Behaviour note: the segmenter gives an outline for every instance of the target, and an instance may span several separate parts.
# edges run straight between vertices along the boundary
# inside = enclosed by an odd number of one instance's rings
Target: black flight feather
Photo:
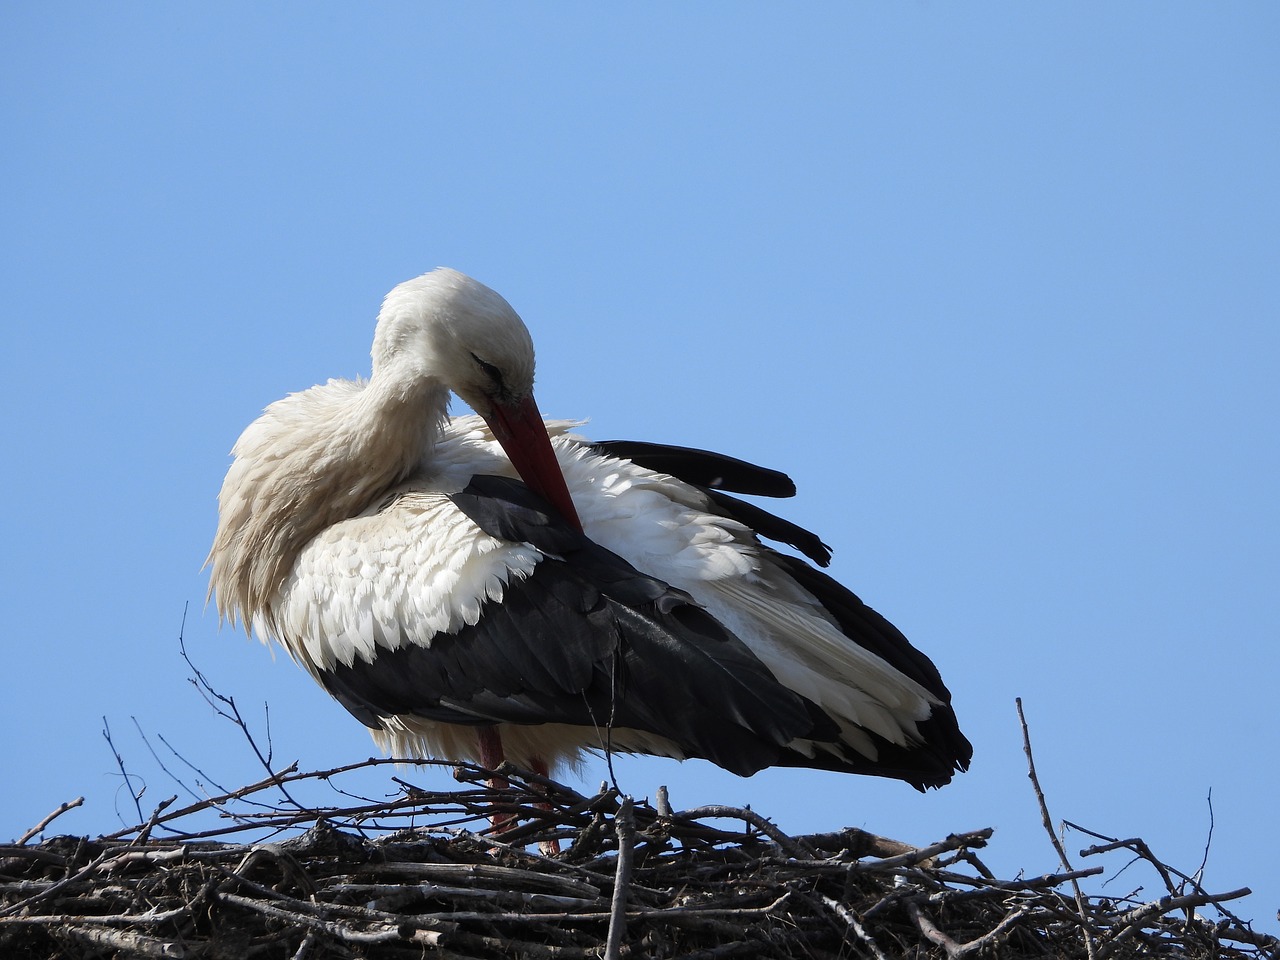
[[[743,776],[788,761],[792,739],[834,740],[839,734],[834,722],[815,705],[782,685],[748,647],[682,592],[641,572],[571,528],[520,481],[479,475],[452,500],[489,535],[534,546],[546,554],[527,578],[508,581],[502,602],[485,604],[479,621],[452,634],[437,634],[426,646],[405,636],[396,650],[380,650],[372,663],[361,659],[320,672],[323,684],[354,716],[375,727],[379,717],[403,713],[458,724],[553,723],[638,729],[672,740],[688,756],[702,757]]]
[[[374,728],[380,717],[405,713],[452,724],[555,723],[644,730],[675,742],[687,756],[702,757],[743,776],[770,765],[808,767],[902,779],[919,789],[944,785],[969,764],[973,749],[959,729],[948,692],[933,664],[888,621],[841,584],[797,558],[769,550],[769,557],[822,605],[848,637],[933,693],[942,702],[918,725],[921,742],[900,747],[865,729],[878,751],[874,761],[839,743],[835,723],[813,703],[782,686],[749,648],[684,593],[643,573],[572,528],[540,497],[517,480],[479,475],[453,501],[487,533],[508,541],[529,543],[546,554],[527,579],[509,581],[502,602],[485,604],[480,621],[452,635],[436,635],[427,647],[403,637],[397,650],[381,650],[373,663],[360,661],[322,673],[322,683],[352,714]],[[723,491],[789,497],[795,489],[786,475],[701,450],[612,440],[593,447],[700,487],[718,511],[826,566],[831,553],[816,535]],[[808,755],[785,746],[795,738],[826,742],[834,751]]]
[[[831,560],[831,549],[815,534],[756,505],[717,490],[705,490],[707,494],[722,514],[742,523],[764,538],[792,546],[820,566],[827,567]]]
[[[918,725],[925,744],[913,748],[909,757],[899,759],[899,763],[909,760],[916,765],[932,756],[940,775],[945,773],[944,783],[949,781],[953,770],[966,770],[972,758],[973,746],[959,729],[957,718],[951,705],[952,697],[933,662],[923,653],[914,647],[900,630],[846,587],[823,572],[813,569],[797,558],[773,552],[772,559],[822,604],[848,638],[887,662],[894,668],[921,685],[941,701],[933,710],[929,718]],[[880,762],[888,762],[885,750],[881,749]]]
[[[672,475],[692,485],[714,490],[724,490],[743,494],[783,498],[796,496],[795,484],[786,474],[725,455],[695,448],[638,441],[614,440],[595,442],[589,445],[599,452],[621,459],[629,460],[647,469]]]
[[[783,473],[720,454],[693,448],[634,441],[602,441],[591,445],[596,451],[633,462],[646,469],[668,474],[703,491],[722,514],[749,527],[760,536],[794,547],[821,567],[829,565],[832,551],[817,535],[754,504],[744,501],[725,492],[774,497],[792,497],[796,491],[794,483]]]
[[[920,788],[943,785],[951,780],[954,771],[967,769],[972,756],[972,746],[959,730],[950,695],[933,663],[890,622],[837,581],[796,558],[770,550],[771,558],[824,606],[850,640],[866,648],[921,685],[943,701],[919,727],[924,743],[903,749],[866,730],[877,746],[878,759],[870,762],[853,751],[845,750],[847,766],[832,758],[831,769],[898,777]],[[628,441],[611,441],[593,445],[609,455],[624,457],[648,469],[663,472],[702,489],[720,513],[746,525],[761,537],[794,547],[819,566],[829,566],[831,550],[816,534],[724,491],[790,497],[795,487],[786,476],[736,459],[697,449]],[[786,484],[774,488],[760,478],[784,477]],[[804,766],[822,766],[820,757],[798,760]],[[767,489],[789,491],[774,494]]]

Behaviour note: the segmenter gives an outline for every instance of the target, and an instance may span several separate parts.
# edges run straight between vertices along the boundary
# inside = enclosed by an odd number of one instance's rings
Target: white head
[[[534,352],[531,337],[516,311],[495,291],[453,269],[439,268],[395,287],[386,297],[375,329],[372,385],[410,387],[413,383],[436,382],[455,392],[486,421],[522,478],[575,526],[581,526],[533,396]]]
[[[442,267],[396,286],[386,297],[379,315],[372,351],[374,379],[387,376],[438,380],[468,403],[478,413],[488,420],[496,404],[516,404],[532,395],[535,364],[533,342],[522,320],[506,300],[492,289],[457,271]]]

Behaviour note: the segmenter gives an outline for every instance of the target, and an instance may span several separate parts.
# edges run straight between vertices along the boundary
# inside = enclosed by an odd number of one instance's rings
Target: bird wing
[[[967,769],[973,748],[958,728],[950,694],[933,663],[891,623],[843,585],[801,560],[747,539],[721,546],[736,547],[751,564],[747,574],[709,576],[703,581],[681,578],[666,557],[644,562],[645,569],[667,576],[738,634],[789,688],[797,691],[841,722],[841,742],[800,749],[781,761],[896,777],[922,787],[948,783],[955,769]],[[701,510],[741,525],[756,535],[794,547],[819,566],[827,566],[831,551],[816,535],[724,491],[790,496],[790,478],[745,462],[706,451],[646,443],[612,441],[588,445],[594,454],[627,457],[636,466],[668,476],[667,494],[680,499],[676,484],[686,483],[702,495]],[[621,540],[610,544],[633,560]]]
[[[782,498],[795,496],[796,490],[793,481],[784,473],[729,456],[697,448],[630,440],[593,441],[588,445],[597,452],[620,459],[628,460],[655,472],[670,474],[692,485],[708,489],[725,490],[744,494]]]
[[[830,554],[787,532],[786,522],[725,492],[756,488],[750,464],[682,447],[670,457],[659,444],[630,445],[641,462],[626,460],[566,432],[570,424],[547,424],[589,538],[568,527],[541,499],[507,474],[510,468],[490,438],[461,417],[437,451],[435,479],[417,478],[366,515],[334,525],[305,549],[263,635],[273,634],[357,717],[374,728],[392,714],[457,725],[497,723],[566,725],[572,749],[624,742],[602,731],[611,724],[653,734],[631,749],[705,758],[742,774],[769,765],[799,765],[901,778],[920,788],[944,784],[971,756],[936,668],[887,621],[827,575],[759,543],[756,534],[797,546],[819,564]],[[690,482],[730,476],[719,490]]]
[[[336,699],[365,724],[377,729],[387,717],[406,715],[449,724],[566,724],[601,730],[611,727],[639,730],[674,742],[684,755],[702,757],[744,776],[779,762],[795,739],[833,739],[839,731],[813,704],[784,687],[750,649],[680,590],[645,574],[568,526],[519,481],[497,476],[475,476],[464,490],[450,494],[405,493],[377,514],[335,524],[304,551],[281,607],[287,645]]]
[[[795,495],[794,483],[785,474],[717,453],[693,448],[634,441],[606,441],[589,444],[597,452],[628,459],[646,469],[667,473],[681,481],[702,489],[717,512],[748,527],[758,536],[791,546],[824,568],[830,561],[830,548],[813,533],[750,503],[722,491],[781,497]],[[815,598],[842,627],[847,636],[938,697],[950,697],[934,664],[922,653],[914,648],[896,627],[840,583],[796,558],[772,550],[765,552],[769,559]]]

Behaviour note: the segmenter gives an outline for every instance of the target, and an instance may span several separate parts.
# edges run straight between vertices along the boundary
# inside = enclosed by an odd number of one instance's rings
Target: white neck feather
[[[327,527],[365,511],[429,459],[447,415],[448,390],[438,381],[397,377],[382,372],[369,382],[333,381],[290,396],[271,405],[241,436],[232,451],[235,457],[219,495],[219,527],[207,563],[212,566],[210,590],[222,619],[249,624],[258,614],[270,618],[270,607],[305,544]]]

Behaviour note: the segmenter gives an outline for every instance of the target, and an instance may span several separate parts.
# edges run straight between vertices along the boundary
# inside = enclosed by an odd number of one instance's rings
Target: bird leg
[[[558,839],[553,838],[540,843],[540,852],[545,856],[554,856],[560,853],[561,849]],[[542,777],[549,778],[549,764],[540,758],[534,758],[531,763],[532,771]],[[551,807],[550,803],[544,801],[536,804],[539,808],[550,811]]]
[[[478,735],[480,759],[480,765],[490,771],[495,771],[503,764],[505,757],[501,735],[495,726],[478,727]],[[491,823],[495,832],[499,833],[515,825],[518,819],[509,813],[491,816]],[[501,790],[509,786],[508,781],[500,777],[491,777],[488,781],[488,785],[491,790]]]
[[[480,765],[487,770],[494,771],[504,762],[505,758],[501,735],[495,726],[483,726],[478,728],[478,735],[480,759]],[[490,786],[505,785],[505,781],[497,781],[490,779]]]
[[[500,732],[494,727],[479,727],[478,733],[480,765],[489,771],[494,771],[506,760]],[[516,825],[518,821],[516,816],[509,814],[502,814],[491,817],[491,823],[495,832],[499,833]],[[561,850],[558,840],[554,839],[540,843],[541,852],[548,857],[559,854]],[[534,758],[530,764],[532,771],[541,777],[549,777],[549,764],[540,758]],[[499,777],[493,777],[487,782],[491,790],[501,790],[509,785],[506,779]],[[543,801],[536,804],[539,808],[550,811],[551,807],[549,802]]]

